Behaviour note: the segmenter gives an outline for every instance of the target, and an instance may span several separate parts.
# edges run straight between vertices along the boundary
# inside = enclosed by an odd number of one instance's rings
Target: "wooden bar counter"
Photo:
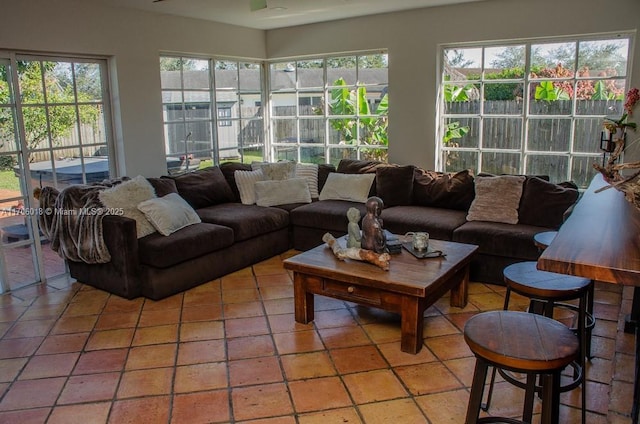
[[[638,323],[640,318],[640,211],[624,198],[624,193],[612,188],[596,193],[597,190],[608,185],[599,173],[594,178],[569,217],[560,229],[553,241],[543,252],[536,267],[541,270],[584,277],[607,283],[635,286],[631,318],[631,323]],[[640,343],[638,325],[636,325],[636,363],[632,420],[633,424],[638,424],[638,417],[640,390]]]

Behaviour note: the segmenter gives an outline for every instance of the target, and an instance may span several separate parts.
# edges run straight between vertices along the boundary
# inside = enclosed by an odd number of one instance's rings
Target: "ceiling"
[[[444,5],[470,2],[482,0],[267,0],[267,8],[251,12],[250,7],[250,0],[164,0],[157,2],[150,0],[92,0],[110,6],[121,8],[133,8],[153,12],[207,20],[265,30],[376,14]]]

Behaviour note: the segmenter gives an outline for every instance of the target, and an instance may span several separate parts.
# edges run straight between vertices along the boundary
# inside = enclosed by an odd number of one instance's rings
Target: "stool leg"
[[[558,424],[559,420],[560,390],[561,370],[547,374],[543,374],[542,379],[543,383],[542,388],[542,409],[541,424]]]
[[[586,366],[587,350],[588,336],[586,326],[586,315],[589,295],[588,291],[579,299],[578,320],[578,335],[580,347],[580,356],[578,362],[581,368],[581,384],[582,410],[581,412],[582,424],[586,424]]]
[[[477,357],[476,362],[470,396],[465,423],[466,424],[475,424],[479,418],[484,388],[489,364],[481,358]]]
[[[537,375],[533,373],[527,373],[525,393],[524,404],[523,409],[522,420],[527,423],[532,423],[533,408],[536,388]]]
[[[587,313],[593,318],[593,322],[595,326],[595,318],[593,312],[594,299],[595,291],[595,281],[592,280],[587,292],[588,299],[587,300]],[[587,330],[587,339],[586,354],[588,359],[590,360],[594,357],[591,352],[592,336],[592,332],[593,328],[589,327]]]

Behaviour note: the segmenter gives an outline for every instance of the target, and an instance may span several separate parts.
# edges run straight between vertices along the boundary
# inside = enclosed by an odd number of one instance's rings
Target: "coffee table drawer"
[[[351,300],[355,302],[364,302],[375,305],[381,304],[380,290],[355,285],[328,280],[323,280],[323,292],[329,296],[340,297],[347,300]]]

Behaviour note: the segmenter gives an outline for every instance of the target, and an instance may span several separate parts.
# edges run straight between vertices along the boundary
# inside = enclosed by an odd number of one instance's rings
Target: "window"
[[[175,174],[227,160],[238,160],[246,162],[263,159],[264,145],[264,128],[261,104],[262,100],[262,68],[260,63],[172,56],[161,56],[160,61],[162,98],[163,102],[165,145],[168,173]]]
[[[599,147],[603,118],[608,115],[620,115],[628,83],[629,67],[628,60],[631,37],[629,33],[588,38],[541,40],[490,45],[459,45],[443,47],[440,92],[439,169],[446,171],[470,169],[474,172],[548,175],[553,182],[572,180],[584,189],[596,173],[591,164],[602,161],[603,154]]]
[[[386,161],[388,142],[387,136],[388,86],[388,58],[386,53],[365,54],[271,63],[269,68],[271,137],[272,157],[276,160],[285,159],[316,163],[338,163],[341,158],[375,159]]]

